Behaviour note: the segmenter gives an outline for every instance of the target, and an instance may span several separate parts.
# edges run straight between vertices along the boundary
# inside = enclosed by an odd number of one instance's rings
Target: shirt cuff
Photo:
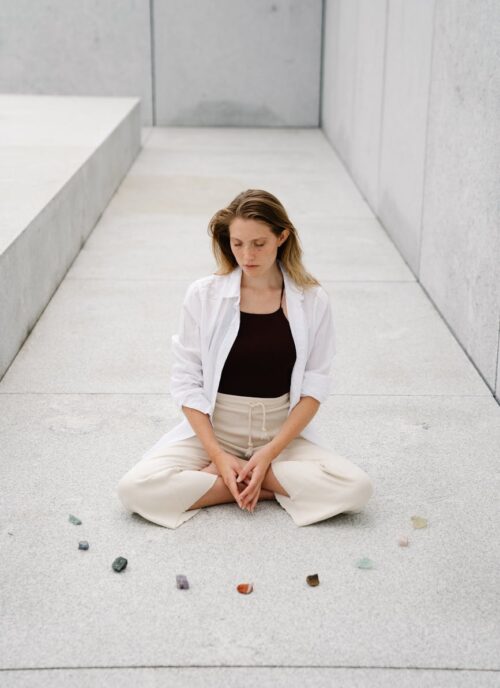
[[[201,392],[195,391],[191,391],[185,395],[179,400],[177,402],[180,407],[185,406],[196,409],[204,413],[209,414],[212,406],[210,402],[206,396]]]
[[[300,392],[300,396],[311,396],[318,400],[321,403],[327,400],[330,394],[332,387],[332,378],[323,374],[309,371],[304,374],[302,386]]]

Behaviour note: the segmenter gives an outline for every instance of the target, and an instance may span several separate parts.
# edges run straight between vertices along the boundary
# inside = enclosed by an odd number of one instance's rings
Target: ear
[[[291,232],[287,229],[285,229],[281,234],[280,238],[280,242],[279,244],[280,246],[285,242],[288,237],[290,233]]]

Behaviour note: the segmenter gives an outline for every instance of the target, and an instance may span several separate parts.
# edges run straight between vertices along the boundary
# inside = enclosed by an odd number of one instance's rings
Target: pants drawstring
[[[259,405],[262,407],[263,417],[262,431],[266,434],[267,439],[269,439],[269,434],[265,426],[266,414],[265,406],[264,402],[249,403],[249,423],[248,430],[249,428],[248,443],[248,447],[245,453],[245,458],[251,458],[255,450],[253,444],[251,435],[251,431],[252,411],[254,407]]]

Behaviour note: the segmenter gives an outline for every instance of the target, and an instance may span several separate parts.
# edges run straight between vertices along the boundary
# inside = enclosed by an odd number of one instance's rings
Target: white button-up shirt
[[[209,415],[211,422],[224,363],[238,334],[240,323],[240,298],[242,268],[238,266],[228,275],[209,275],[193,281],[187,289],[182,306],[179,333],[172,336],[173,365],[171,374],[170,393],[177,407],[185,406],[197,409]],[[327,399],[332,388],[331,366],[336,350],[336,339],[329,296],[322,286],[315,285],[305,288],[297,285],[278,258],[277,262],[283,275],[288,318],[296,350],[296,358],[291,377],[289,414],[302,396],[312,396],[321,403]],[[160,438],[141,458],[145,459],[160,455],[166,447],[176,442],[194,436],[195,432],[185,416],[183,420]],[[328,447],[320,435],[314,417],[299,435],[321,446]]]

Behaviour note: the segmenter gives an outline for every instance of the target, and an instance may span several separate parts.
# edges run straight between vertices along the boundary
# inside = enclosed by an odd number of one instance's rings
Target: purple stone
[[[180,575],[176,575],[176,578],[177,588],[182,589],[189,589],[189,584],[187,579],[185,575],[179,574]]]

